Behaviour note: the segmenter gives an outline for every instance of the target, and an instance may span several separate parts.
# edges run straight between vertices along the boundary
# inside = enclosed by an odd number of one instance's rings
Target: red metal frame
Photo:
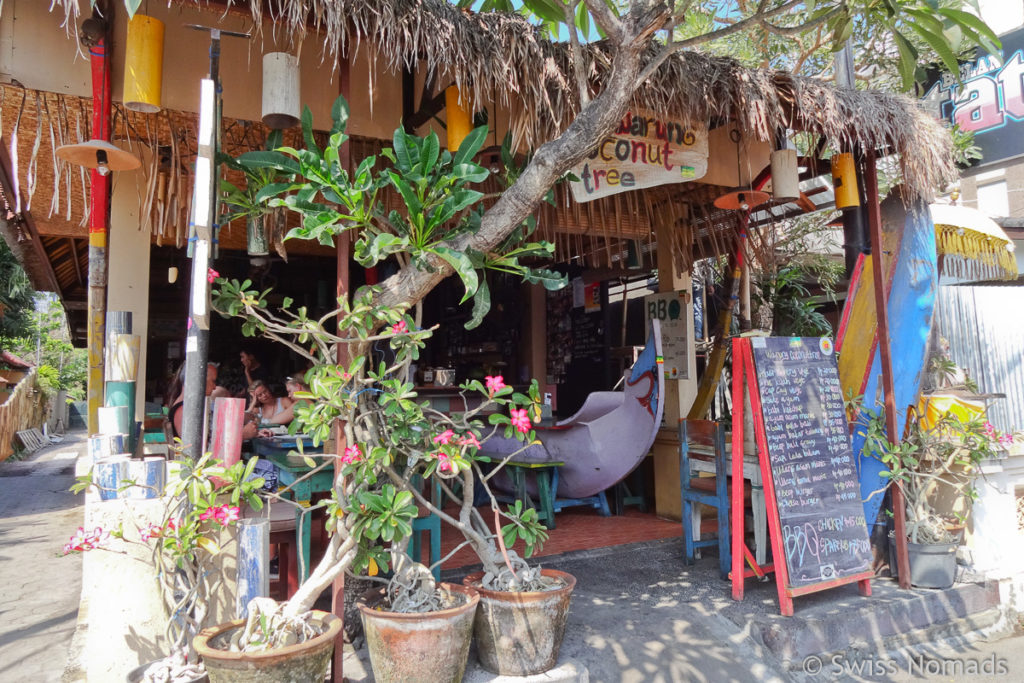
[[[856,582],[863,596],[871,596],[870,579],[874,576],[871,570],[826,582],[800,587],[791,587],[786,563],[779,516],[769,458],[758,385],[754,366],[750,338],[735,338],[733,342],[733,388],[732,477],[732,595],[735,600],[743,600],[744,579],[750,576],[762,576],[770,571],[774,571],[781,615],[792,616],[794,611],[792,598]],[[749,391],[755,438],[764,489],[773,561],[772,565],[758,566],[744,542],[743,496],[742,492],[744,387]],[[751,563],[752,570],[743,571],[743,559]]]

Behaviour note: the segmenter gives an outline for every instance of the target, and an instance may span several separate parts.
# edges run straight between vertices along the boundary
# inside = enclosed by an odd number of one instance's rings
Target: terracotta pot
[[[444,583],[444,587],[467,598],[462,605],[441,611],[425,613],[397,613],[374,609],[383,598],[383,589],[369,590],[357,603],[361,616],[375,681],[379,683],[458,683],[463,677],[473,631],[474,618],[480,598],[476,590],[463,586]]]
[[[319,683],[324,680],[336,640],[342,630],[342,621],[332,614],[314,610],[315,619],[325,628],[320,635],[305,642],[268,651],[247,653],[233,652],[215,648],[209,644],[219,636],[244,626],[245,621],[241,619],[203,629],[193,640],[193,646],[205,664],[211,683],[279,683],[287,681]]]
[[[577,580],[571,574],[555,570],[545,569],[541,572],[544,577],[560,579],[564,584],[562,588],[550,591],[522,592],[490,591],[479,586],[484,572],[473,573],[463,579],[463,584],[475,588],[480,594],[480,607],[477,611],[474,628],[480,664],[490,672],[501,675],[524,676],[542,673],[556,666],[568,616],[570,599]]]

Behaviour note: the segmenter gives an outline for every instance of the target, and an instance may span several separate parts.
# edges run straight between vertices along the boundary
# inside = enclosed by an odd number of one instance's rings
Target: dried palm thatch
[[[372,44],[387,69],[407,68],[435,74],[439,82],[453,82],[473,98],[476,110],[495,102],[512,110],[511,128],[515,140],[533,147],[560,134],[576,116],[581,105],[574,86],[572,54],[567,44],[547,41],[524,18],[506,13],[473,13],[459,10],[446,0],[226,0],[228,10],[249,12],[258,31],[265,20],[295,41],[313,32],[320,41],[326,60],[351,51],[364,41]],[[668,59],[634,94],[633,105],[692,122],[733,120],[747,135],[770,141],[779,127],[823,134],[834,147],[856,142],[866,149],[888,149],[901,154],[905,182],[913,194],[926,198],[956,176],[948,138],[940,124],[919,108],[914,100],[901,95],[838,89],[821,81],[779,72],[743,68],[736,60],[683,51]],[[606,42],[594,42],[583,47],[584,70],[595,87],[606,77],[613,57]],[[69,26],[75,25],[80,0],[53,0],[64,11]],[[178,0],[179,2],[224,11],[205,0]],[[660,47],[652,44],[651,55]]]

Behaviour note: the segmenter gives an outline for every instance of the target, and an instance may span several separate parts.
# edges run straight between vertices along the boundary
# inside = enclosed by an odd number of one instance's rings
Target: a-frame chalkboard
[[[732,510],[733,542],[733,598],[743,599],[743,578],[774,570],[782,615],[793,615],[793,597],[856,582],[864,595],[870,595],[871,551],[832,344],[828,338],[774,337],[735,338],[733,345],[733,500],[742,500],[743,411],[745,389],[749,394],[758,456],[764,487],[774,566],[758,567],[743,542],[743,511],[737,506]],[[744,558],[753,569],[744,571]]]

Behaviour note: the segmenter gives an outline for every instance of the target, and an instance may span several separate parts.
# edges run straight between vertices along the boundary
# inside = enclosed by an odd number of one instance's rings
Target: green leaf
[[[238,162],[247,168],[268,168],[295,175],[301,175],[301,170],[298,161],[279,152],[275,151],[251,151],[243,154],[238,157]]]
[[[475,294],[479,286],[479,278],[468,256],[465,254],[446,247],[435,247],[431,250],[451,265],[461,280],[465,289],[465,294],[459,303],[464,303],[467,299]]]
[[[460,179],[475,183],[482,182],[487,179],[490,174],[489,170],[483,167],[473,163],[459,164],[453,167],[452,172]]]
[[[392,184],[398,191],[401,194],[411,216],[415,214],[421,214],[423,209],[422,204],[411,187],[402,176],[392,170],[388,170],[387,173]]]
[[[918,53],[914,45],[900,32],[895,29],[892,33],[898,49],[900,57],[898,64],[898,68],[902,79],[902,83],[904,90],[909,90],[913,87],[915,80],[914,75],[917,63]]]
[[[424,175],[428,175],[434,167],[438,158],[440,150],[438,138],[435,132],[431,132],[425,139],[420,155],[421,170]]]
[[[456,167],[472,160],[476,155],[482,146],[488,131],[487,125],[474,128],[462,141],[452,161],[453,167]]]
[[[465,329],[473,329],[480,325],[489,310],[491,306],[491,299],[486,279],[479,281],[479,285],[473,297],[473,308],[471,317],[465,324]]]
[[[935,34],[917,23],[911,23],[909,25],[938,55],[946,68],[951,74],[959,74],[959,65],[956,56],[950,48],[949,44],[946,39],[942,34]]]
[[[951,20],[961,27],[972,30],[977,36],[983,47],[992,55],[998,55],[1002,45],[997,35],[983,20],[971,13],[951,8],[939,8],[937,12]]]
[[[400,171],[406,172],[412,168],[413,163],[408,145],[408,137],[402,128],[398,127],[393,134],[393,147],[395,156],[396,164]]]
[[[560,23],[565,23],[565,15],[561,8],[561,3],[557,0],[523,0],[523,5],[540,19],[551,22]]]
[[[336,133],[343,131],[345,129],[350,112],[347,100],[340,94],[334,102],[332,106],[331,113],[333,124],[331,131],[332,136]]]
[[[321,156],[321,151],[316,143],[313,133],[313,116],[310,108],[307,104],[303,109],[301,117],[301,125],[304,142],[306,149],[314,152],[318,157]]]

